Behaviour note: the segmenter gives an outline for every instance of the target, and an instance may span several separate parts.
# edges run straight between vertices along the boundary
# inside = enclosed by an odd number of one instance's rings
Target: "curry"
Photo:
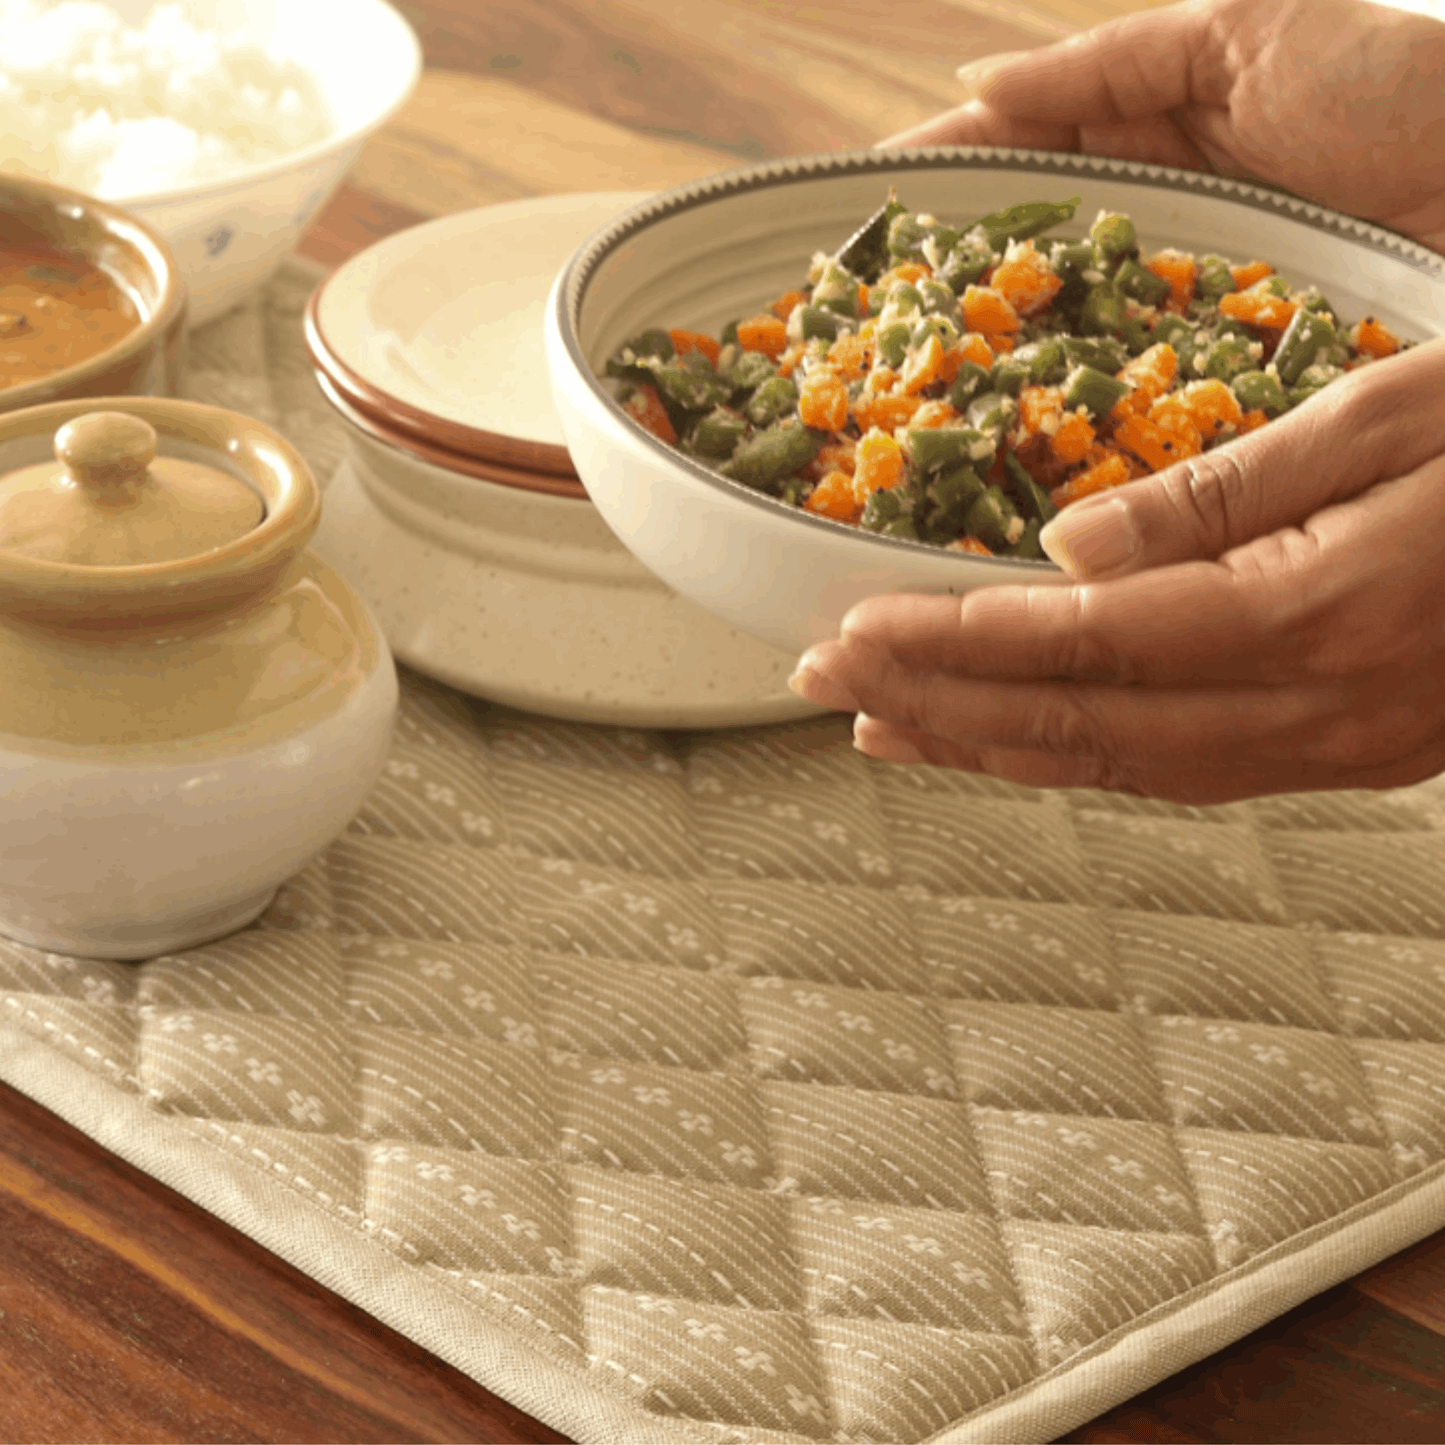
[[[0,390],[40,380],[104,352],[140,324],[137,306],[110,275],[83,260],[57,251],[0,249]]]

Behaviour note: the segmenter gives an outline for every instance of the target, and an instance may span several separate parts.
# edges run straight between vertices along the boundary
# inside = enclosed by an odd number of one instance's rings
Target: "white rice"
[[[294,61],[273,57],[249,38],[197,30],[180,4],[157,4],[140,27],[128,26],[106,5],[89,0],[0,0],[0,171],[47,180],[108,200],[119,200],[221,179],[324,139],[334,127],[327,104],[314,78]]]

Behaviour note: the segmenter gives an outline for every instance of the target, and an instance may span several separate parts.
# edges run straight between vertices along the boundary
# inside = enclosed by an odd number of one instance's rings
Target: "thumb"
[[[1194,559],[1213,559],[1260,536],[1300,524],[1326,506],[1349,499],[1381,481],[1399,477],[1445,453],[1445,411],[1437,400],[1445,391],[1445,338],[1438,339],[1350,373],[1297,409],[1243,437],[1145,478],[1070,505],[1044,527],[1039,540],[1047,555],[1075,579],[1092,580]]]

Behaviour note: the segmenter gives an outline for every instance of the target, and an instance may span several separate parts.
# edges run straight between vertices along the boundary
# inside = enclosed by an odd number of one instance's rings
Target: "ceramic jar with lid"
[[[111,398],[55,403],[0,417],[0,934],[53,952],[132,960],[184,949],[241,927],[263,912],[280,883],[310,862],[346,827],[384,765],[399,693],[392,657],[366,607],[337,573],[306,548],[320,517],[320,491],[300,455],[269,428],[221,409],[174,400]]]

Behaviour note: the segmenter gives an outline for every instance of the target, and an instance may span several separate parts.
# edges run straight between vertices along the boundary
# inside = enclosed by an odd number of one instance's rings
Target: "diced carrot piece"
[[[786,322],[794,309],[807,301],[807,293],[797,290],[789,290],[772,303],[768,309],[778,319]]]
[[[990,557],[995,555],[987,545],[977,538],[972,536],[965,536],[947,544],[949,548],[970,554]]]
[[[977,332],[968,332],[961,337],[957,345],[963,359],[971,362],[986,369],[990,369],[994,361],[994,353],[986,337]]]
[[[1228,426],[1238,427],[1243,415],[1242,409],[1232,390],[1221,380],[1211,378],[1187,384],[1178,395],[1178,399],[1205,440],[1214,438]]]
[[[1177,312],[1183,312],[1194,298],[1197,275],[1197,268],[1194,256],[1170,248],[1153,255],[1145,264],[1146,269],[1170,285],[1171,291],[1168,307]]]
[[[1195,444],[1191,447],[1189,435],[1182,432],[1178,416],[1167,412],[1158,420],[1139,415],[1129,416],[1115,428],[1114,441],[1121,447],[1134,454],[1155,471],[1162,470],[1185,457],[1199,453],[1198,434],[1185,414],[1183,421],[1192,431]]]
[[[1018,400],[1020,425],[1030,438],[1043,430],[1048,419],[1062,417],[1062,391],[1059,387],[1027,386],[1021,390]]]
[[[1154,403],[1147,415],[1148,419],[1169,434],[1177,443],[1173,460],[1198,455],[1203,448],[1203,438],[1200,430],[1188,409],[1176,394],[1171,394]]]
[[[669,416],[655,388],[646,382],[636,387],[631,396],[622,405],[624,411],[647,430],[667,443],[676,445],[678,438]]]
[[[829,349],[828,358],[846,380],[858,380],[865,374],[872,350],[871,345],[857,333],[846,333],[834,341]]]
[[[855,522],[861,514],[862,506],[855,491],[854,479],[843,471],[833,471],[826,474],[803,502],[803,508],[815,514],[830,517],[840,521]]]
[[[1386,327],[1373,316],[1367,316],[1359,321],[1349,332],[1347,339],[1351,349],[1375,358],[1383,358],[1398,351],[1400,344],[1399,339]]]
[[[904,282],[908,284],[915,285],[922,280],[931,278],[932,272],[926,264],[915,262],[904,262],[884,273],[877,284],[885,288],[896,282]]]
[[[866,316],[870,306],[870,288],[866,283],[860,282],[857,293],[857,315]]]
[[[922,404],[921,398],[911,395],[865,394],[853,405],[854,416],[861,430],[867,430],[874,427],[890,433],[896,428],[909,422]]]
[[[1016,346],[1016,339],[1014,335],[1009,333],[988,333],[986,338],[995,356],[1012,353]]]
[[[1243,413],[1240,421],[1237,425],[1238,433],[1244,434],[1266,424],[1268,420],[1267,414],[1261,409],[1254,409]]]
[[[928,429],[941,427],[957,419],[959,414],[948,402],[941,400],[931,400],[923,403],[911,419],[911,425],[916,428]]]
[[[680,329],[673,329],[668,332],[675,351],[679,356],[695,351],[702,353],[715,366],[720,354],[720,345],[715,339],[703,333]]]
[[[1010,248],[1010,255],[995,268],[989,286],[1004,297],[1019,316],[1029,316],[1045,308],[1062,288],[1062,279],[1057,276],[1047,258],[1036,250],[1031,239]]]
[[[1021,327],[1019,315],[1008,299],[998,291],[989,287],[969,285],[965,290],[962,302],[963,317],[968,330],[981,332],[988,336],[1016,333]]]
[[[848,410],[848,394],[846,385],[841,378],[828,372],[815,372],[804,381],[799,391],[798,414],[804,425],[817,430],[830,431],[840,430],[847,424]]]
[[[790,378],[797,365],[804,355],[806,348],[803,343],[795,343],[782,352],[776,359],[778,374],[786,378]]]
[[[1138,414],[1147,414],[1153,398],[1149,390],[1142,387],[1135,387],[1118,401],[1109,413],[1109,419],[1116,424],[1129,415]]]
[[[901,448],[893,437],[881,431],[870,431],[861,438],[856,447],[856,468],[854,475],[857,494],[864,499],[874,491],[893,488],[900,484],[904,475],[904,460]]]
[[[810,481],[815,483],[830,471],[839,470],[852,475],[855,467],[854,440],[843,435],[824,445],[809,463],[800,469],[800,474]]]
[[[1123,456],[1116,452],[1109,451],[1096,463],[1052,491],[1050,497],[1055,506],[1061,509],[1071,503],[1094,493],[1122,485],[1132,479],[1130,467]]]
[[[1082,461],[1095,441],[1095,430],[1086,418],[1076,413],[1070,413],[1062,421],[1049,442],[1051,450],[1060,461],[1071,464]]]
[[[1259,260],[1238,265],[1230,266],[1229,270],[1238,290],[1243,290],[1274,274],[1273,267]]]
[[[1248,324],[1283,332],[1298,309],[1295,302],[1265,292],[1249,290],[1224,295],[1218,303],[1221,314]]]
[[[1145,392],[1151,401],[1163,395],[1172,384],[1177,373],[1178,357],[1173,347],[1167,343],[1157,343],[1129,362],[1117,374],[1118,378]]]
[[[875,363],[871,370],[868,385],[868,391],[880,395],[892,392],[898,386],[899,374],[886,364],[880,361]]]
[[[738,323],[737,333],[738,343],[743,349],[761,352],[773,358],[780,357],[788,346],[785,323],[775,315],[767,312]]]
[[[938,334],[930,334],[923,345],[913,350],[906,359],[901,379],[904,392],[910,394],[916,394],[941,378],[944,350]]]

